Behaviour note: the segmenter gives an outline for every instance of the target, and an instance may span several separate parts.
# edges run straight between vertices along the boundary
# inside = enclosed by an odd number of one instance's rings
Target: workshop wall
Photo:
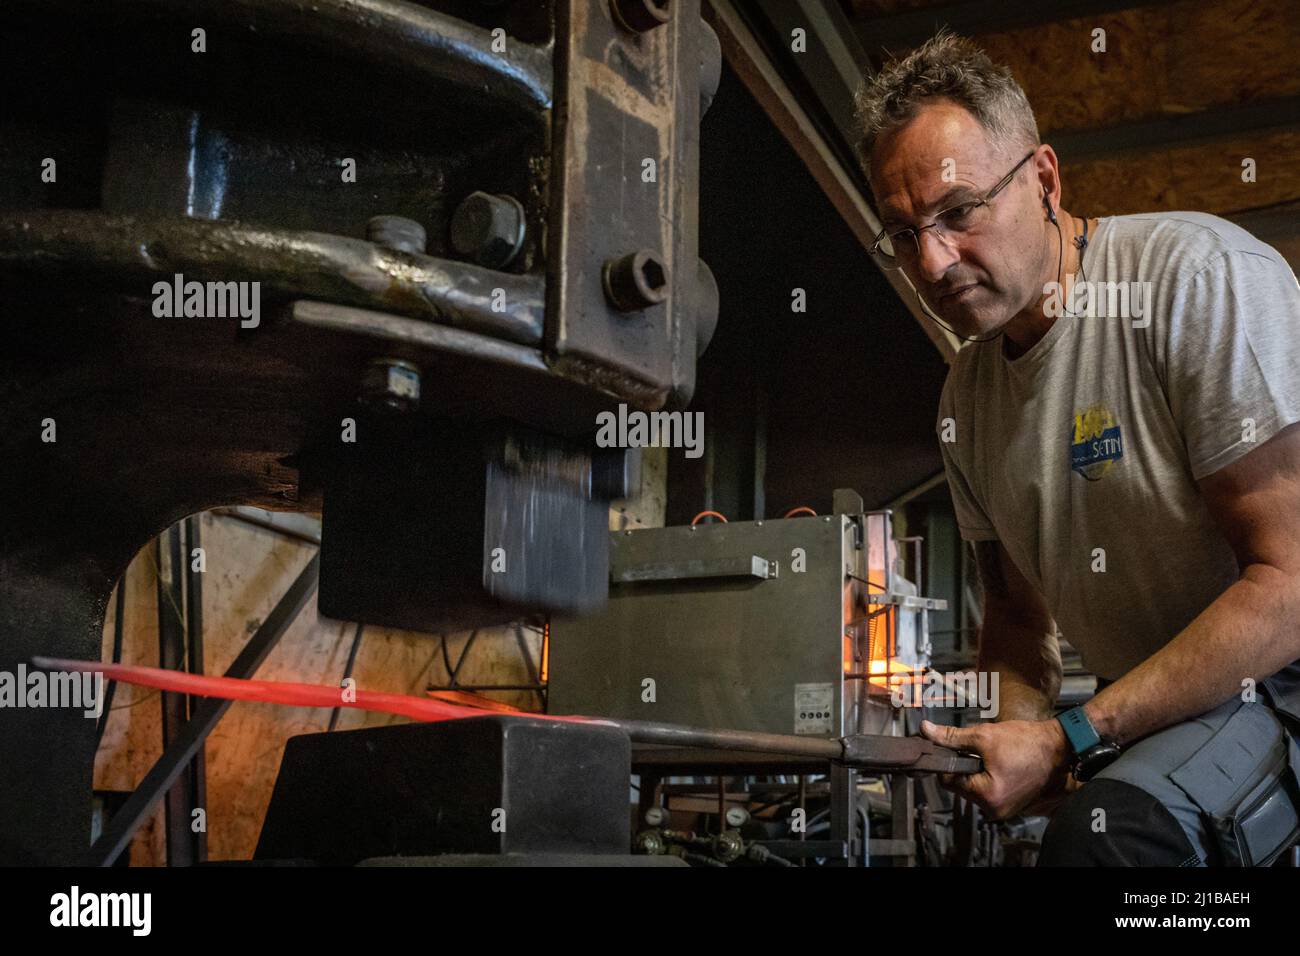
[[[799,504],[827,513],[835,487],[849,487],[862,494],[868,507],[879,507],[942,471],[942,462],[933,432],[934,416],[946,371],[944,360],[895,294],[803,164],[729,66],[724,66],[719,90],[701,126],[700,248],[719,284],[721,308],[717,332],[698,365],[698,385],[692,408],[705,414],[704,456],[691,460],[675,452],[670,459],[669,525],[686,523],[702,509],[717,509],[733,521],[779,516]],[[798,309],[793,294],[796,288],[804,293]]]
[[[1300,271],[1300,128],[1296,121],[1300,82],[1300,23],[1293,4],[1235,0],[1174,0],[1064,17],[1080,5],[1063,5],[1060,14],[1007,3],[955,26],[1013,72],[1035,110],[1043,140],[1054,146],[1061,162],[1064,187],[1062,205],[1074,215],[1113,215],[1152,211],[1198,210],[1230,218],[1274,246]],[[866,50],[879,61],[883,46],[900,55],[928,36],[937,18],[949,21],[962,10],[936,0],[848,0],[847,6]],[[933,7],[943,15],[917,21],[908,14]],[[1104,38],[1105,51],[1093,49]]]
[[[247,859],[252,856],[288,738],[327,730],[332,710],[235,701],[209,738],[205,747],[208,854],[211,860]],[[222,674],[314,554],[315,546],[217,514],[204,512],[200,520],[207,567],[203,576],[204,672]],[[118,687],[96,762],[94,782],[96,791],[132,791],[161,754],[161,704],[159,691],[124,685]],[[445,685],[450,676],[437,635],[367,626],[352,670],[359,689],[421,696],[429,684]],[[343,675],[356,623],[319,617],[314,596],[256,673],[259,679],[338,685]],[[159,663],[157,561],[152,543],[136,556],[126,575],[123,662],[153,666]],[[519,684],[532,682],[514,627],[481,629],[458,672],[459,684]],[[614,503],[610,515],[611,530],[663,525],[666,463],[664,449],[647,449],[643,461],[641,495]],[[130,865],[166,864],[162,805],[131,845]],[[406,718],[344,708],[336,729],[347,730],[406,722]],[[496,692],[485,696],[530,712],[545,709],[539,692]],[[447,634],[447,657],[456,667],[470,639],[470,632]],[[111,659],[116,605],[111,601],[104,631],[103,660]],[[526,627],[520,630],[534,662],[541,659],[541,633]]]

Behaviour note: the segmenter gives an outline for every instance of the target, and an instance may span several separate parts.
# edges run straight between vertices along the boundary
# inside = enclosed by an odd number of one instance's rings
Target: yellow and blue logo
[[[1112,412],[1103,405],[1094,405],[1082,411],[1075,411],[1071,428],[1071,444],[1070,448],[1071,468],[1090,481],[1100,480],[1123,455],[1123,441],[1120,426]]]

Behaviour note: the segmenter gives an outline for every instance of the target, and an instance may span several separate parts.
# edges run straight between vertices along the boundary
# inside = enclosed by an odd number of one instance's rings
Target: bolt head
[[[396,359],[376,359],[369,363],[363,373],[361,388],[361,400],[369,404],[395,411],[412,411],[419,405],[421,380],[419,369],[411,363]]]
[[[525,210],[519,201],[508,195],[497,195],[476,191],[463,200],[453,215],[450,228],[451,243],[456,252],[488,268],[500,269],[506,267],[516,258],[524,243],[526,224]]]
[[[637,311],[664,301],[668,293],[668,269],[656,252],[640,250],[616,259],[607,260],[602,271],[603,286],[608,300],[616,309],[626,312]]]

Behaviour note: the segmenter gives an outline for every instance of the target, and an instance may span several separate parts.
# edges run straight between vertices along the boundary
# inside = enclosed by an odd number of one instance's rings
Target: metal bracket
[[[779,573],[779,563],[756,555],[748,557],[651,563],[624,567],[610,572],[611,583],[626,583],[715,578],[750,577],[762,580],[776,578]]]

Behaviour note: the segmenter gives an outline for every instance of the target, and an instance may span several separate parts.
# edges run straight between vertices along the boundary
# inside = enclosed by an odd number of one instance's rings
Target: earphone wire
[[[1086,215],[1083,219],[1083,231],[1081,236],[1076,236],[1073,241],[1079,251],[1079,257],[1078,270],[1084,283],[1089,282],[1084,267],[1084,255],[1088,246],[1089,221]],[[1080,316],[1073,312],[1064,310],[1065,301],[1063,297],[1062,304],[1063,308],[1062,317],[1079,318]],[[1058,274],[1058,289],[1061,288]],[[1062,295],[1065,293],[1062,288]]]

